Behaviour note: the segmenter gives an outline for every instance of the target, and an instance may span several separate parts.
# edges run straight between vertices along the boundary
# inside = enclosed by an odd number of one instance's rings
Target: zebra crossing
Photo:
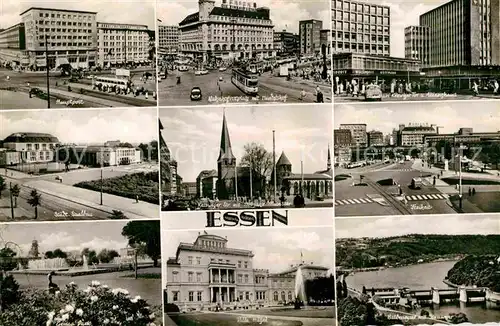
[[[443,200],[448,199],[448,195],[439,193],[440,194],[431,194],[413,195],[409,195],[405,196],[406,200],[411,201],[433,200]]]
[[[365,197],[366,198],[350,199],[335,200],[335,206],[349,205],[358,204],[362,204],[375,203],[375,201]]]

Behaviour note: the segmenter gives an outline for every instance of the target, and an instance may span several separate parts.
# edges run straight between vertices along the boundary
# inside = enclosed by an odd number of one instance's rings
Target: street
[[[383,94],[382,99],[383,102],[410,101],[428,101],[465,100],[483,100],[500,99],[500,96],[495,96],[491,94],[479,94],[479,96],[468,95],[462,94],[449,94],[427,93],[423,93],[419,94],[415,93],[416,94],[397,94],[392,97],[388,94]],[[342,95],[335,95],[334,98],[335,103],[350,103],[367,102],[363,96],[356,97],[352,96]]]
[[[382,164],[355,169],[348,169],[336,168],[336,177],[349,174],[350,178],[335,182],[335,208],[336,216],[368,216],[422,214],[452,214],[457,212],[452,208],[447,195],[432,185],[432,182],[424,181],[424,186],[420,189],[413,189],[409,188],[412,178],[419,177],[424,178],[430,176],[430,173],[422,172],[416,169],[413,161],[407,161],[403,164]],[[400,197],[397,183],[401,186],[402,194]],[[364,185],[353,185],[353,183],[360,183],[360,179]],[[389,182],[378,182],[391,179]]]
[[[69,83],[69,78],[59,76],[51,72],[49,80],[50,84],[51,108],[65,108],[69,107],[82,108],[117,107],[140,106],[156,106],[156,101],[151,94],[156,90],[156,83],[150,80],[143,86],[150,91],[150,95],[147,100],[144,96],[135,97],[131,94],[127,95],[120,95],[92,90],[90,80],[82,79],[77,83]],[[37,88],[47,93],[46,72],[16,72],[8,69],[0,68],[0,95],[2,99],[1,109],[42,109],[47,107],[47,101],[38,98],[34,95],[30,98],[28,93],[31,88]],[[133,81],[139,86],[143,85],[134,76]],[[67,89],[70,85],[71,90]]]
[[[5,180],[7,187],[0,199],[0,221],[12,221],[12,214],[10,203],[10,196],[9,183],[16,184],[20,187],[20,195],[17,199],[17,206],[14,210],[14,221],[35,220],[35,210],[28,202],[32,190],[36,189],[41,196],[41,204],[38,208],[38,220],[42,221],[65,220],[86,220],[109,219],[114,210],[122,211],[128,219],[153,218],[158,217],[158,206],[144,202],[108,194],[103,194],[102,206],[100,202],[100,192],[74,187],[72,186],[80,181],[100,180],[101,169],[83,169],[38,176],[29,175],[18,171],[7,170],[7,176],[4,169],[0,169],[0,174]],[[110,178],[132,173],[156,171],[158,165],[143,164],[125,166],[103,168],[103,179]],[[59,181],[56,177],[60,177]]]
[[[259,76],[259,89],[258,96],[254,97],[247,96],[235,86],[231,83],[231,68],[223,72],[216,70],[209,71],[207,75],[194,76],[194,71],[180,72],[177,71],[173,72],[169,71],[167,78],[160,81],[158,85],[160,106],[199,105],[235,103],[247,104],[251,103],[255,104],[262,103],[312,103],[316,102],[316,83],[309,81],[300,81],[294,76],[291,81],[287,81],[285,77],[276,77],[267,72]],[[324,102],[327,103],[331,102],[331,86],[326,84],[321,84],[320,88],[324,95]],[[200,87],[202,94],[202,101],[191,101],[190,95],[192,87]],[[300,100],[301,90],[306,92],[305,100]],[[180,76],[181,83],[177,85],[177,76]],[[222,81],[218,80],[222,77]]]

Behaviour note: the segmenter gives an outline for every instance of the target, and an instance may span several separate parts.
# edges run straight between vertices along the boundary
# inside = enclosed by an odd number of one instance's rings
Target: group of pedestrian
[[[491,86],[493,91],[493,95],[497,96],[500,95],[500,86],[498,80],[495,80],[491,82]],[[479,95],[480,84],[479,81],[473,81],[472,89],[474,97]]]
[[[472,188],[472,190],[469,186],[468,190],[468,194],[469,196],[473,196],[477,193],[476,192],[475,188]]]

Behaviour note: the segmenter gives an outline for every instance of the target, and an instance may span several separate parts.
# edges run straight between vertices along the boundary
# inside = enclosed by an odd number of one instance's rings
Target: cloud
[[[147,142],[157,139],[157,128],[156,109],[115,109],[111,110],[40,111],[34,111],[30,114],[17,112],[0,112],[0,125],[5,126],[0,133],[0,137],[4,138],[10,134],[18,132],[32,132],[49,133],[59,138],[61,143],[102,143],[106,141],[120,139],[121,141],[134,143]]]
[[[337,219],[335,223],[336,238],[380,237],[387,237],[413,234],[500,234],[498,217],[491,215],[468,216],[458,215],[453,215],[449,216],[421,216],[417,218],[404,216],[377,218],[359,218]]]
[[[83,1],[69,0],[24,0],[20,1],[12,0],[2,0],[2,12],[0,15],[0,27],[5,28],[21,22],[20,13],[31,7],[36,7],[75,10],[79,10],[97,12],[97,21],[102,22],[135,24],[148,25],[149,29],[154,30],[155,26],[155,0],[149,0],[142,1],[134,0],[119,1],[105,0],[87,0]]]

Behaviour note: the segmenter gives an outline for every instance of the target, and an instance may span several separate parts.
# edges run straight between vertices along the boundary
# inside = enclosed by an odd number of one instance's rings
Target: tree
[[[248,166],[252,168],[252,171],[254,171],[258,174],[261,184],[259,188],[261,191],[264,187],[265,176],[267,176],[273,169],[273,155],[266,150],[263,145],[258,143],[252,142],[244,146],[244,153],[240,161],[240,165]]]
[[[17,198],[19,197],[20,193],[20,189],[19,185],[15,184],[14,184],[10,190],[12,195],[14,199],[14,207],[17,208]]]
[[[6,247],[5,247],[1,249],[0,250],[0,271],[7,270],[12,270],[17,267],[16,260],[15,262],[14,258],[17,254],[15,251],[10,248]]]
[[[67,253],[58,248],[53,251],[53,258],[61,258],[66,259],[68,255],[67,254]]]
[[[117,210],[113,210],[111,215],[108,216],[109,219],[127,219],[127,218],[122,211]]]
[[[53,251],[49,251],[51,250],[47,251],[46,251],[44,255],[44,258],[47,259],[51,259],[55,258],[54,255]]]
[[[88,248],[84,248],[82,251],[81,255],[87,257],[88,264],[98,264],[99,262],[96,251]]]
[[[143,160],[148,161],[157,161],[158,159],[158,142],[156,141],[152,141],[148,144],[141,143],[138,147],[141,150],[142,154]]]
[[[16,281],[12,275],[7,275],[0,270],[0,313],[6,309],[11,305],[17,303],[20,297],[19,285]]]
[[[119,257],[119,255],[117,251],[114,250],[102,249],[97,256],[98,260],[102,263],[110,263],[114,258]]]
[[[4,178],[0,176],[0,199],[2,194],[2,193],[6,188],[7,187],[5,182]]]
[[[38,217],[38,206],[42,205],[41,204],[41,196],[37,191],[36,189],[33,189],[30,194],[30,197],[27,202],[30,205],[35,208],[35,219],[39,218]]]
[[[127,142],[124,143],[120,143],[118,146],[118,147],[133,148],[135,147],[131,144]]]
[[[160,221],[132,221],[127,223],[122,230],[122,235],[128,238],[128,244],[135,248],[138,246],[145,246],[145,252],[153,261],[154,267],[157,267],[158,263],[158,259],[161,257],[160,236]]]

